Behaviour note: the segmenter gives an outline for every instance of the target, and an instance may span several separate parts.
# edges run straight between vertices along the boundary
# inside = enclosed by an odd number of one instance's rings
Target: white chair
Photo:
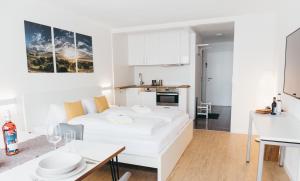
[[[208,119],[209,109],[209,105],[203,105],[205,104],[198,106],[197,105],[198,112],[197,110],[197,115],[205,115],[206,119]]]
[[[202,102],[200,102],[200,106],[204,106],[207,105],[208,106],[208,110],[210,114],[212,109],[212,107],[211,109],[212,105],[211,102],[206,102],[208,103]]]

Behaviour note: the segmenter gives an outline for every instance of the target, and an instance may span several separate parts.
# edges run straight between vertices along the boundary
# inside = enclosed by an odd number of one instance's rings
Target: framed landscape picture
[[[94,72],[93,61],[93,54],[92,41],[92,37],[90,36],[84,35],[77,33],[76,34],[76,41],[77,59],[77,64],[78,72],[83,72],[87,73]]]
[[[76,71],[76,57],[75,46],[74,33],[72,32],[56,28],[54,28],[54,37],[55,53],[56,67],[56,71],[59,73],[65,72],[70,73],[75,73]]]
[[[54,71],[53,50],[52,44],[52,40],[51,27],[31,22],[27,21],[24,21],[26,46],[27,62],[28,72],[33,73],[53,73]]]

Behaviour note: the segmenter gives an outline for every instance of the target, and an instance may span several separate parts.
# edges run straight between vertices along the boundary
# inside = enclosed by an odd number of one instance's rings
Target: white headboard
[[[27,94],[24,95],[23,99],[24,107],[23,105],[24,113],[24,117],[26,125],[25,128],[28,131],[33,131],[35,127],[36,128],[39,127],[43,127],[47,124],[46,120],[49,109],[50,104],[62,104],[67,101],[76,101],[84,98],[88,98],[96,96],[102,95],[102,92],[100,87],[89,87],[87,88],[79,88],[68,90],[53,91],[45,92],[34,92]]]

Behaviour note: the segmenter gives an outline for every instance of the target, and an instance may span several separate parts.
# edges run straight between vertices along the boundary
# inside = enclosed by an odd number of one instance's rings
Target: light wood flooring
[[[194,137],[191,143],[186,150],[173,171],[168,180],[171,181],[255,181],[256,177],[258,154],[259,145],[257,143],[253,143],[250,165],[245,163],[246,144],[247,136],[240,134],[233,134],[225,132],[202,130],[194,130]],[[156,170],[147,168],[127,165],[121,165],[120,170],[121,174],[129,170],[132,174],[130,181],[156,181]],[[289,180],[283,168],[279,167],[277,163],[273,162],[264,162],[264,166],[263,181],[287,181]],[[85,181],[110,181],[111,179],[109,167],[105,167],[86,178]]]

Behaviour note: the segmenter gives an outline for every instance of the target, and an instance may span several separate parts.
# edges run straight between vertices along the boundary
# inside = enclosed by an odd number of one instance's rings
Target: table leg
[[[116,175],[115,171],[113,158],[110,162],[110,167],[111,171],[112,181],[117,181],[117,180],[115,173]]]
[[[285,150],[287,148],[283,146],[280,146],[280,157],[279,166],[282,167],[284,166]]]
[[[118,156],[116,156],[116,171],[117,179],[119,179],[120,178],[119,173],[119,169]]]
[[[261,181],[262,180],[263,170],[264,155],[265,145],[264,141],[261,140],[260,142],[259,155],[258,165],[257,176],[257,181]]]
[[[252,113],[250,112],[249,116],[249,120],[248,133],[247,148],[246,159],[246,163],[249,163],[250,161],[251,147],[252,131],[252,122],[253,118],[252,117]]]

